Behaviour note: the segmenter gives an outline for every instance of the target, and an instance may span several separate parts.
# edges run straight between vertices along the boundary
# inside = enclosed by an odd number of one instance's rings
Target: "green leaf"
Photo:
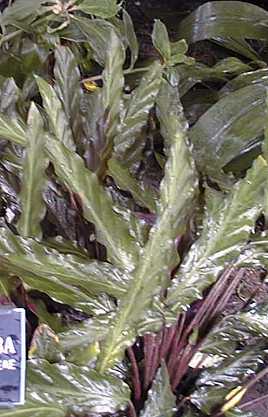
[[[175,244],[175,238],[184,232],[186,215],[190,213],[188,207],[193,200],[196,182],[195,174],[186,141],[186,124],[182,116],[182,108],[177,95],[177,84],[172,87],[165,83],[158,101],[161,127],[162,133],[165,139],[169,157],[165,169],[165,176],[161,185],[160,203],[158,208],[156,225],[151,229],[149,238],[129,285],[128,291],[122,299],[116,316],[112,322],[107,336],[102,347],[99,360],[99,368],[102,372],[113,366],[116,361],[122,357],[125,348],[133,343],[143,319],[148,317],[150,320],[150,310],[153,304],[167,284],[170,272],[178,260]]]
[[[66,363],[62,364],[51,364],[44,360],[33,360],[28,362],[27,380],[28,384],[27,390],[29,399],[38,397],[39,401],[44,403],[53,401],[58,406],[66,407],[69,411],[77,414],[100,413],[115,413],[116,411],[125,409],[129,400],[129,388],[122,380],[108,375],[101,377],[95,370]]]
[[[197,388],[191,396],[191,402],[203,412],[209,415],[217,406],[222,405],[227,394],[235,388],[242,385],[249,375],[254,374],[262,363],[264,356],[264,344],[260,344],[259,346],[255,345],[252,347],[245,348],[243,351],[234,353],[233,356],[223,361],[221,365],[216,368],[209,369],[203,372],[197,383]]]
[[[229,94],[221,99],[204,114],[203,114],[190,131],[190,138],[193,144],[195,158],[201,171],[207,174],[216,180],[220,177],[220,170],[237,155],[251,144],[259,142],[266,122],[266,113],[265,108],[266,92],[265,88],[259,85],[252,85]]]
[[[154,26],[153,28],[152,39],[154,47],[156,48],[162,58],[163,58],[164,62],[168,62],[170,60],[171,56],[171,46],[169,40],[169,36],[165,24],[163,23],[159,20],[155,20]]]
[[[20,21],[23,21],[29,18],[34,19],[37,15],[40,10],[42,5],[46,1],[42,0],[16,0],[16,3],[11,4],[3,11],[3,15],[1,17],[0,23],[5,26],[9,25],[13,25]]]
[[[76,143],[79,142],[82,127],[81,112],[81,101],[83,93],[80,84],[80,72],[75,57],[72,52],[68,47],[58,46],[55,52],[55,59],[54,74],[56,83],[55,88],[57,94],[61,101],[62,106],[65,112],[67,120],[72,130],[73,137],[75,138]]]
[[[32,103],[28,115],[28,127],[27,132],[28,144],[26,148],[26,153],[23,164],[23,176],[22,185],[20,193],[20,198],[22,206],[22,212],[18,224],[18,230],[21,235],[25,237],[29,237],[42,238],[42,233],[40,223],[45,214],[45,207],[42,195],[46,180],[45,171],[48,164],[48,161],[45,155],[45,137],[42,118],[34,103]]]
[[[125,162],[131,159],[132,148],[137,140],[137,136],[146,125],[150,111],[153,107],[160,87],[163,69],[159,62],[155,61],[152,65],[148,67],[148,71],[142,79],[138,87],[133,92],[126,109],[126,112],[119,127],[119,132],[114,141],[114,151],[115,157]]]
[[[75,147],[69,123],[67,117],[64,112],[62,104],[56,93],[56,92],[52,86],[48,84],[45,80],[40,77],[36,76],[35,78],[39,88],[42,97],[43,103],[49,122],[50,129],[53,134],[57,139],[70,149],[74,149]]]
[[[99,0],[96,4],[96,0],[83,0],[83,2],[77,8],[85,13],[93,15],[104,18],[110,18],[116,15],[119,11],[121,7],[117,0]]]
[[[133,269],[136,263],[138,247],[128,233],[128,226],[113,210],[112,202],[98,181],[96,175],[85,168],[83,160],[76,154],[70,151],[59,142],[51,138],[47,143],[47,149],[48,155],[55,168],[57,174],[61,181],[74,193],[80,198],[83,209],[84,217],[95,225],[97,232],[97,239],[106,246],[108,253],[108,258],[117,265],[127,270]]]
[[[145,406],[140,415],[142,417],[161,417],[163,416],[168,417],[172,417],[176,409],[176,398],[171,389],[169,382],[169,375],[166,368],[164,362],[161,367],[158,371],[152,386],[148,394],[148,398],[145,404]]]
[[[117,184],[122,190],[129,191],[132,195],[135,200],[143,207],[147,207],[153,213],[156,209],[155,199],[154,198],[151,191],[147,188],[142,188],[141,184],[130,174],[128,168],[124,166],[116,159],[112,158],[108,164],[109,171],[111,175]]]
[[[94,298],[92,295],[106,292],[114,296],[119,298],[126,292],[127,278],[122,272],[109,264],[96,261],[86,261],[82,258],[68,254],[64,255],[42,244],[38,243],[32,239],[27,239],[14,235],[5,228],[0,228],[0,255],[2,267],[9,273],[19,276],[30,287],[44,292],[59,301],[92,312],[92,307],[94,304]]]
[[[182,21],[179,26],[178,38],[184,38],[188,43],[192,43],[207,39],[219,38],[250,39],[266,40],[268,35],[267,21],[268,19],[268,12],[258,6],[248,3],[240,1],[212,1],[200,6],[200,7]]]
[[[139,45],[135,31],[135,30],[131,17],[127,12],[127,11],[123,9],[123,21],[126,39],[131,52],[131,60],[130,69],[134,69],[133,68],[138,58],[139,50]]]
[[[11,119],[3,114],[0,114],[0,136],[4,139],[10,140],[16,144],[17,144],[25,146],[27,142],[26,129],[25,125],[24,124],[21,120],[17,119]]]
[[[228,82],[221,90],[220,92],[222,96],[230,93],[231,92],[235,91],[247,86],[252,85],[257,85],[259,84],[266,87],[268,86],[268,70],[267,68],[263,68],[255,71],[250,71],[244,72],[237,77]]]
[[[255,162],[252,168],[248,171],[247,176],[236,184],[228,197],[224,198],[223,194],[212,190],[207,190],[206,197],[206,216],[203,225],[203,229],[200,238],[194,243],[176,275],[168,292],[166,303],[176,316],[187,308],[194,300],[202,298],[203,291],[216,281],[219,275],[230,262],[235,262],[246,245],[249,238],[250,234],[254,229],[255,221],[261,212],[263,205],[264,184],[267,178],[267,165],[261,156]]]
[[[58,417],[66,417],[67,413],[67,408],[58,404],[54,401],[50,401],[46,400],[45,402],[36,400],[27,400],[24,406],[17,406],[16,409],[12,408],[6,409],[0,409],[0,417]]]

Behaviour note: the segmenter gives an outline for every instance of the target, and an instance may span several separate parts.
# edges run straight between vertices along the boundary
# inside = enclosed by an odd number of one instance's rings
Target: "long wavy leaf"
[[[13,234],[4,228],[0,228],[1,241],[0,246],[0,255],[2,266],[9,274],[13,274],[22,278],[30,287],[47,293],[53,298],[57,299],[62,302],[70,304],[87,308],[87,303],[93,302],[92,295],[105,292],[119,298],[126,292],[127,278],[119,270],[107,263],[103,263],[96,261],[87,261],[82,258],[70,254],[64,255],[50,248],[31,239],[22,238]]]
[[[20,196],[22,207],[22,212],[18,224],[18,230],[23,237],[32,237],[41,238],[42,234],[40,223],[45,213],[45,207],[42,194],[46,179],[45,172],[48,162],[45,152],[45,134],[43,128],[43,122],[41,116],[34,103],[31,104],[28,116],[28,128],[27,132],[28,144],[26,148],[26,153],[23,165],[23,178]]]
[[[182,109],[177,94],[177,85],[172,87],[165,83],[158,102],[163,135],[166,141],[169,156],[165,170],[165,176],[161,186],[161,194],[157,221],[150,233],[149,239],[140,258],[139,263],[130,282],[128,291],[121,301],[118,312],[112,324],[101,351],[99,361],[99,367],[102,372],[111,367],[116,361],[122,357],[125,347],[132,344],[139,330],[140,321],[147,316],[148,311],[152,306],[154,299],[160,295],[160,291],[167,285],[168,275],[174,265],[178,262],[178,258],[175,245],[175,239],[178,234],[183,233],[185,226],[185,220],[188,210],[188,206],[193,199],[195,184],[195,174],[186,143],[186,124],[182,116]]]
[[[255,222],[263,207],[263,201],[264,186],[267,176],[267,165],[263,158],[259,157],[255,162],[253,166],[248,172],[246,177],[236,184],[231,195],[224,199],[222,194],[212,190],[208,191],[206,196],[207,204],[207,211],[203,226],[203,230],[199,239],[193,245],[175,277],[169,290],[166,303],[169,305],[175,316],[184,310],[195,300],[201,298],[203,291],[215,282],[221,271],[231,262],[235,262],[246,245],[250,234],[254,229]]]
[[[84,213],[85,218],[95,224],[97,232],[97,237],[107,248],[109,259],[119,266],[129,270],[133,269],[136,263],[138,248],[134,241],[130,236],[128,232],[128,226],[113,210],[112,202],[98,181],[96,175],[92,173],[85,168],[83,160],[76,154],[70,151],[59,142],[51,138],[47,143],[47,150],[49,157],[55,168],[57,174],[62,182],[74,193],[80,198]]]

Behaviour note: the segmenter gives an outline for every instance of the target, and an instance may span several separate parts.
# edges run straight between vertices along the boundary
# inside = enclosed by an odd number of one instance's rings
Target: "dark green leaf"
[[[187,42],[191,43],[206,39],[220,38],[251,39],[266,40],[268,35],[268,12],[261,8],[255,5],[240,1],[212,1],[202,5],[180,23],[178,37],[186,39]]]
[[[259,84],[266,87],[268,86],[268,70],[267,68],[263,68],[255,71],[250,71],[244,72],[237,77],[228,82],[221,90],[221,94],[224,95],[250,85],[257,85]]]
[[[266,92],[265,88],[259,85],[252,85],[236,91],[221,99],[204,114],[203,114],[190,131],[190,138],[194,147],[194,154],[199,167],[204,172],[215,179],[220,178],[220,170],[237,155],[251,144],[260,141],[260,137],[263,133],[266,120],[266,113],[264,104],[266,99]]]
[[[27,143],[26,152],[23,165],[23,176],[22,185],[20,193],[20,197],[22,208],[22,212],[18,224],[18,230],[21,235],[25,237],[30,237],[41,238],[42,234],[40,223],[45,214],[45,206],[43,200],[42,193],[46,182],[45,170],[48,164],[48,161],[45,154],[45,137],[42,118],[34,103],[32,103],[28,115]]]
[[[172,417],[176,408],[176,398],[171,389],[169,382],[169,375],[166,368],[165,364],[163,363],[156,376],[151,389],[148,394],[148,398],[145,404],[145,406],[140,415],[142,417],[161,417],[163,416],[168,417]]]

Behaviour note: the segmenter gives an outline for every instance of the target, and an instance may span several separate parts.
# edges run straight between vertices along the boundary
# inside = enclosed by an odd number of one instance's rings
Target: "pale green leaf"
[[[16,144],[23,145],[25,146],[27,142],[26,129],[26,128],[23,122],[17,119],[11,119],[6,116],[2,114],[0,114],[0,137],[4,139],[10,140]]]
[[[44,216],[45,212],[45,207],[42,195],[46,180],[45,170],[48,164],[47,158],[45,154],[45,141],[46,139],[43,127],[43,121],[39,112],[34,103],[32,102],[28,116],[27,143],[23,165],[23,176],[20,197],[22,208],[22,212],[18,224],[18,230],[21,235],[25,237],[30,237],[41,238],[42,234],[40,223]]]
[[[59,417],[66,417],[67,413],[67,408],[54,402],[56,401],[27,400],[24,406],[17,406],[16,409],[12,408],[0,409],[0,417]]]
[[[70,151],[59,142],[51,138],[47,143],[47,150],[49,157],[55,168],[56,173],[62,182],[74,193],[80,198],[82,205],[85,218],[95,224],[97,232],[97,238],[106,246],[108,253],[108,258],[117,265],[127,270],[133,269],[136,263],[138,250],[138,246],[130,236],[128,232],[128,226],[113,210],[112,202],[99,182],[95,174],[87,170],[82,159],[76,154]]]
[[[139,50],[139,45],[135,31],[135,30],[131,17],[127,12],[126,10],[123,10],[123,21],[125,32],[125,34],[129,48],[131,52],[131,61],[130,68],[131,70],[134,66],[138,58]]]

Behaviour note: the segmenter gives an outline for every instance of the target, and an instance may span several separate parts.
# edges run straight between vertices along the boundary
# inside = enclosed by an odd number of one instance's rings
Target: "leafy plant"
[[[206,3],[180,23],[178,40],[172,39],[165,24],[157,18],[152,31],[152,60],[141,65],[138,42],[131,17],[118,1],[48,1],[17,0],[0,14],[1,35],[0,82],[0,216],[0,292],[2,302],[23,306],[28,312],[28,367],[26,404],[13,410],[0,410],[0,416],[65,417],[112,414],[148,417],[181,415],[188,416],[243,416],[238,405],[255,382],[267,374],[267,302],[259,303],[255,286],[235,314],[227,311],[246,280],[249,266],[259,277],[257,267],[267,268],[267,236],[264,219],[267,214],[267,126],[266,57],[250,39],[266,42],[266,12],[259,7],[238,1]],[[186,41],[192,44],[209,38],[225,47],[225,56],[218,57],[211,67],[189,56]]]

